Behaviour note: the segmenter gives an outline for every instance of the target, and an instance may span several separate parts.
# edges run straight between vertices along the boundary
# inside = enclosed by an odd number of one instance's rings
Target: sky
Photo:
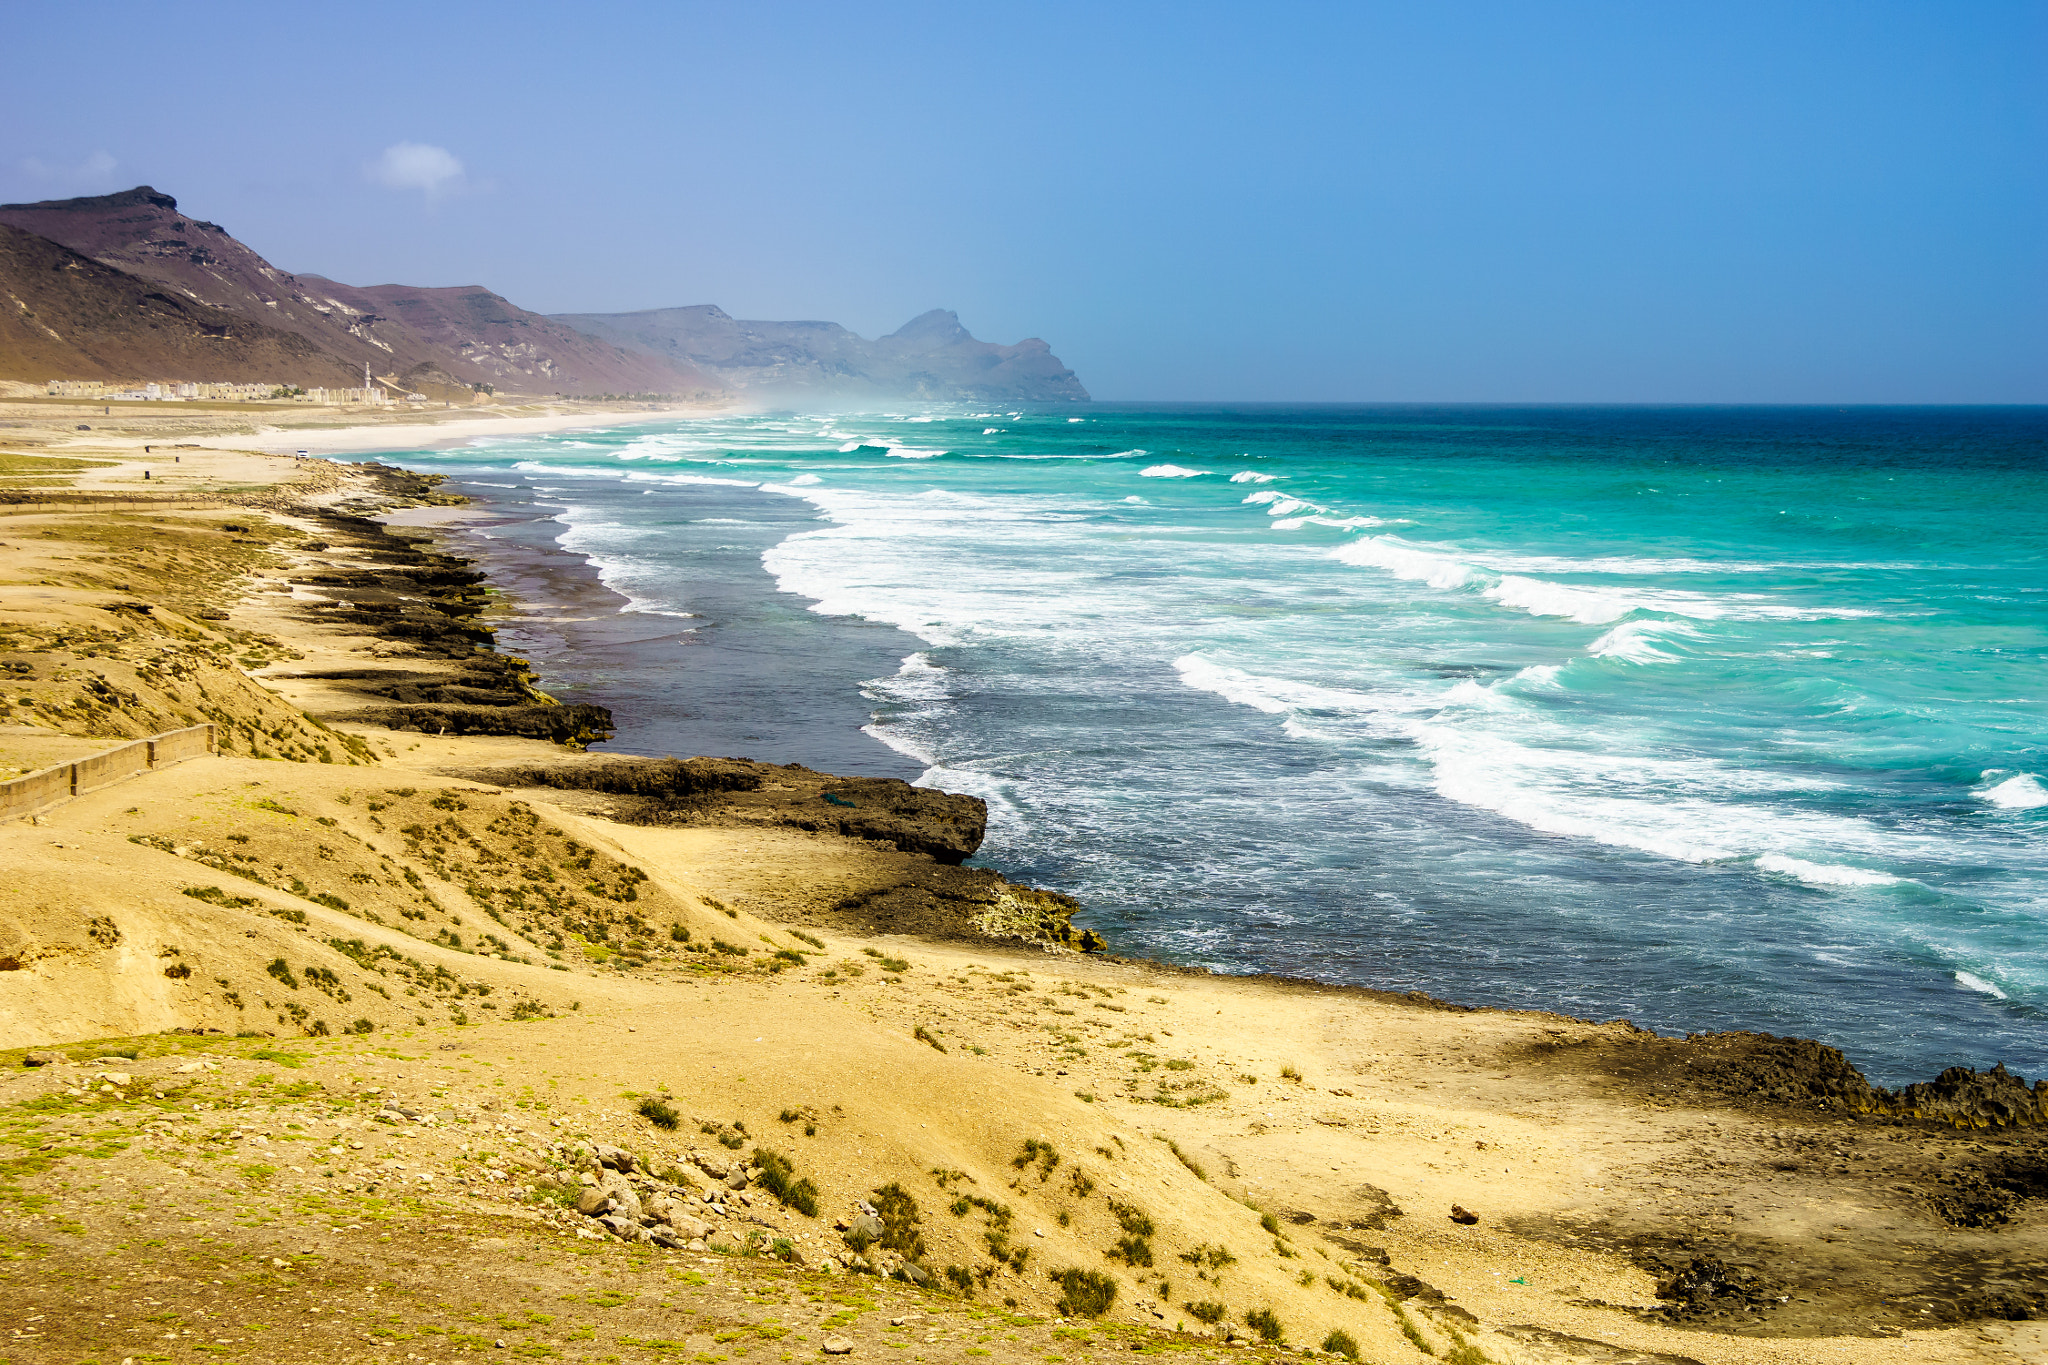
[[[1214,401],[2048,403],[2048,3],[1979,2],[1443,3],[724,4],[359,4],[302,12],[200,1],[178,8],[83,2],[11,9],[9,80],[0,86],[0,202],[155,186],[284,267],[359,284],[485,285],[536,312],[612,311],[713,302],[739,317],[832,319],[873,337],[932,307],[950,307],[982,339],[1045,338],[1099,399]]]

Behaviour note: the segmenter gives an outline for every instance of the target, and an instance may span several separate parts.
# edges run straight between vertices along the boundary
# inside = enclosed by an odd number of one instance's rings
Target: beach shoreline
[[[919,853],[694,797],[630,820],[616,793],[535,785],[520,774],[601,764],[534,737],[440,733],[419,718],[479,691],[474,575],[424,551],[396,558],[337,506],[393,497],[373,471],[321,461],[198,454],[184,477],[270,485],[212,510],[181,510],[176,487],[143,490],[133,461],[76,472],[102,495],[161,499],[158,515],[9,510],[0,563],[23,590],[0,618],[35,704],[14,743],[165,717],[204,693],[238,747],[75,800],[0,836],[17,881],[0,900],[2,1045],[79,1055],[7,1079],[12,1099],[79,1091],[95,1039],[144,1038],[141,1058],[213,1057],[244,1085],[257,1074],[244,1055],[291,1040],[310,1076],[361,1097],[362,1047],[292,1019],[283,1003],[339,1010],[327,989],[282,991],[267,958],[339,992],[403,1056],[382,1064],[431,1110],[427,1070],[443,1045],[489,1059],[500,1076],[567,1087],[540,1111],[588,1138],[644,1148],[688,1146],[617,1098],[655,1073],[688,1111],[792,1143],[835,1213],[885,1182],[921,1192],[934,1263],[988,1264],[975,1223],[947,1220],[930,1169],[958,1169],[1021,1211],[1039,1258],[994,1265],[982,1293],[1043,1315],[1054,1306],[1046,1268],[1085,1265],[1122,1283],[1116,1311],[1198,1346],[1223,1342],[1183,1305],[1213,1297],[1237,1320],[1261,1305],[1309,1345],[1340,1327],[1389,1362],[1473,1346],[1497,1361],[1640,1358],[1778,1361],[2026,1359],[2047,1303],[2041,1200],[2018,1192],[2042,1162],[2039,1128],[1956,1128],[1832,1103],[1825,1052],[1655,1038],[1631,1027],[1265,979],[890,931],[892,906],[964,904]],[[640,868],[639,895],[561,912],[492,889],[530,817],[594,859],[614,894]],[[1067,1176],[1081,1170],[1144,1206],[1159,1264],[1103,1258],[1115,1222]],[[480,1170],[416,1214],[535,1231],[530,1204],[493,1194]],[[355,941],[490,987],[489,995],[408,986],[330,945]],[[824,1227],[758,1205],[748,1216],[791,1228],[812,1270],[847,1253]],[[156,565],[147,541],[108,541],[133,516],[137,534],[213,556],[203,581]],[[1058,1183],[1010,1160],[1026,1136],[1060,1149]],[[823,815],[876,799],[813,774],[840,802],[804,798]],[[400,831],[401,818],[423,832],[454,821],[479,853]],[[533,1002],[527,1023],[485,1017],[485,1002]],[[336,1264],[377,1252],[323,1232]],[[386,508],[423,531],[451,513]],[[797,1137],[777,1110],[814,1116],[815,1138]],[[434,1082],[475,1104],[471,1081],[434,1071]],[[1965,1174],[1978,1203],[1941,1203]],[[1235,1247],[1229,1271],[1202,1260],[1219,1245]],[[433,892],[426,910],[395,867]],[[591,907],[619,924],[595,935]],[[237,1019],[266,1037],[237,1043]]]

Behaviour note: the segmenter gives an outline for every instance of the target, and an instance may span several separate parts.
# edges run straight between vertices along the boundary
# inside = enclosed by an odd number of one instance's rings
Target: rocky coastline
[[[13,881],[0,890],[0,1097],[25,1160],[0,1186],[0,1235],[26,1256],[0,1264],[0,1282],[83,1350],[108,1321],[141,1329],[147,1297],[210,1295],[228,1245],[281,1277],[220,1300],[245,1315],[274,1293],[336,1315],[326,1353],[367,1333],[366,1285],[406,1298],[391,1320],[421,1339],[452,1266],[464,1266],[466,1315],[500,1323],[538,1282],[575,1316],[492,1327],[509,1345],[562,1354],[588,1329],[609,1349],[780,1331],[809,1351],[884,1351],[918,1320],[944,1340],[995,1313],[1011,1325],[979,1347],[1004,1362],[1102,1346],[1423,1361],[1779,1362],[2025,1360],[2048,1343],[2048,1089],[1994,1067],[1885,1091],[1822,1043],[1732,1032],[1668,1039],[1628,1025],[1117,958],[1074,923],[1075,903],[970,866],[987,814],[974,798],[736,758],[632,759],[576,753],[609,727],[602,707],[552,728],[523,718],[558,710],[518,658],[495,651],[487,585],[472,563],[372,518],[447,495],[418,475],[229,453],[188,458],[191,477],[266,483],[245,493],[120,485],[118,465],[85,494],[159,502],[141,514],[39,502],[0,533],[7,574],[36,588],[7,609],[0,659],[30,702],[0,740],[29,757],[205,712],[233,742],[220,754],[86,795],[0,832]],[[301,1212],[279,1226],[212,1217],[202,1239],[171,1211],[285,1200]],[[667,1277],[668,1294],[582,1311],[643,1273]],[[161,1225],[149,1272],[128,1250],[132,1216]],[[134,1207],[92,1192],[118,1174]]]

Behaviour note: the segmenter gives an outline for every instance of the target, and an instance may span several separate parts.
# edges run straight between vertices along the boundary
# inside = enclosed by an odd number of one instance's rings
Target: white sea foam
[[[1203,476],[1212,471],[1194,469],[1167,463],[1147,467],[1140,471],[1140,477],[1157,478],[1189,478]]]
[[[937,458],[948,453],[946,450],[918,448],[906,446],[890,446],[886,452],[888,456],[894,458],[923,460]]]
[[[1474,572],[1471,567],[1447,556],[1431,552],[1392,536],[1370,536],[1355,540],[1332,551],[1332,557],[1355,566],[1379,568],[1402,578],[1425,583],[1440,590],[1457,589],[1470,581]],[[1269,495],[1253,494],[1260,499]]]
[[[1955,970],[1953,976],[1956,982],[1965,989],[1987,995],[1995,999],[2004,1000],[2009,998],[2008,994],[1990,981],[1967,971]]]
[[[1636,607],[1636,601],[1626,594],[1590,588],[1569,586],[1512,574],[1482,590],[1482,595],[1533,615],[1563,617],[1586,624],[1604,624],[1618,620]]]
[[[802,473],[791,478],[786,482],[791,486],[807,486],[816,485],[823,482],[818,475],[810,473]]]
[[[1827,887],[1888,886],[1898,884],[1902,879],[1889,874],[1851,866],[1834,864],[1819,864],[1778,853],[1766,853],[1755,858],[1755,865],[1763,871],[1792,877],[1809,885]]]
[[[2003,809],[2028,810],[2048,806],[2048,791],[2036,775],[2029,773],[2018,773],[1974,793],[1976,798]],[[1987,780],[2000,770],[1984,774]]]
[[[1273,482],[1281,476],[1247,470],[1232,474],[1229,481],[1233,483],[1251,483],[1256,484]]]
[[[1596,639],[1588,648],[1589,654],[1630,663],[1643,664],[1676,661],[1679,655],[1664,647],[1677,638],[1698,638],[1698,631],[1687,623],[1654,618],[1645,618],[1620,623]]]
[[[1564,618],[1587,624],[1608,625],[1635,611],[1654,611],[1696,619],[1789,620],[1851,619],[1882,614],[1868,609],[1796,605],[1767,594],[1714,594],[1649,586],[1564,584],[1520,574],[1497,575],[1481,558],[1412,543],[1391,535],[1361,537],[1330,552],[1341,562],[1378,569],[1443,590],[1476,589],[1481,596],[1532,615]],[[1252,494],[1261,501],[1275,494]]]
[[[1388,525],[1409,524],[1402,519],[1389,520],[1370,516],[1357,516],[1340,518],[1317,515],[1308,515],[1282,518],[1271,522],[1272,528],[1276,530],[1294,530],[1311,524],[1340,530],[1355,530]]]
[[[1377,700],[1368,694],[1325,687],[1251,673],[1245,670],[1216,664],[1199,654],[1188,654],[1172,661],[1185,686],[1217,694],[1231,701],[1271,714],[1284,714],[1298,710],[1323,711],[1368,711],[1378,709]]]
[[[988,435],[1001,434],[1002,429],[995,427],[988,427],[983,430],[982,435]]]

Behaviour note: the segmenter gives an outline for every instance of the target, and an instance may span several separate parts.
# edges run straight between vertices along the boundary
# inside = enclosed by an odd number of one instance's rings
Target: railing
[[[115,783],[138,772],[160,768],[215,752],[215,726],[206,724],[157,735],[67,763],[61,764],[0,784],[0,821],[29,817],[70,798]]]

